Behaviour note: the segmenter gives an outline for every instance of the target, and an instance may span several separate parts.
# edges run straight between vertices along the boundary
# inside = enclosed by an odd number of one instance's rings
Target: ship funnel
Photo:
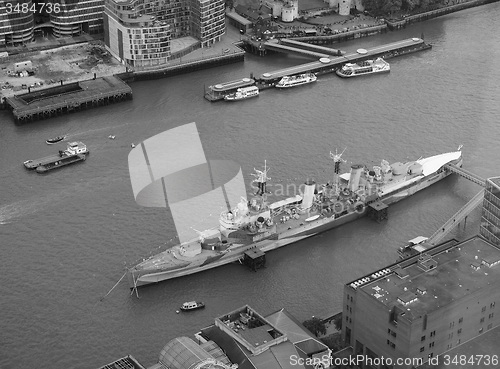
[[[313,203],[315,188],[316,188],[316,184],[314,180],[308,179],[305,183],[304,196],[303,194],[302,207],[303,209],[307,209],[311,207]]]
[[[358,189],[360,180],[361,174],[363,170],[363,166],[358,164],[351,166],[351,170],[350,175],[348,186],[350,190],[354,192]]]

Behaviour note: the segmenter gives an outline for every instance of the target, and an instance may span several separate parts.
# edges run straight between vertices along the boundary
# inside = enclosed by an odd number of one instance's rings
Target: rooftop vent
[[[426,294],[427,292],[427,288],[422,286],[417,286],[417,293],[421,294],[422,295]]]
[[[417,264],[420,269],[426,272],[433,269],[437,267],[438,264],[436,260],[435,260],[428,254],[423,253],[420,257]]]
[[[474,269],[476,271],[478,271],[480,269],[481,265],[481,264],[474,262],[469,265],[473,268],[471,269]]]

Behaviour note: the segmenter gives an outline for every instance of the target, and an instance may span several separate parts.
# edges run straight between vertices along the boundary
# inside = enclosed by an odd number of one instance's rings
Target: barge
[[[26,169],[32,170],[36,170],[37,173],[44,173],[50,170],[59,168],[67,165],[86,160],[86,156],[90,152],[84,143],[75,141],[76,142],[68,142],[66,150],[59,150],[60,153],[49,156],[32,160],[27,160],[23,163]]]

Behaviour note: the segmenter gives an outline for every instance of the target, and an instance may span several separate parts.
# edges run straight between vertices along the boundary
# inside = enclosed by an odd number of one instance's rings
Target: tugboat
[[[390,164],[385,159],[378,165],[370,167],[360,164],[352,164],[349,171],[341,172],[342,153],[330,152],[330,157],[333,161],[332,172],[322,184],[307,178],[299,194],[293,193],[286,198],[268,192],[266,183],[271,179],[268,175],[270,169],[265,161],[262,171],[254,168],[252,188],[246,188],[242,170],[238,164],[228,160],[207,160],[203,151],[200,135],[194,122],[157,134],[131,150],[128,160],[132,189],[137,203],[142,206],[168,208],[175,222],[176,244],[128,269],[129,288],[137,287],[200,272],[227,264],[244,260],[248,253],[257,250],[264,253],[324,232],[377,211],[379,207],[391,205],[416,193],[447,177],[452,172],[445,169],[447,164],[462,165],[462,152],[458,149],[454,151],[409,161]],[[210,184],[201,188],[192,185],[192,168],[196,168],[198,181]],[[172,156],[172,151],[168,150],[175,143],[178,157]],[[179,157],[191,160],[179,163]],[[193,147],[200,148],[193,155]],[[146,177],[144,173],[155,173]]]
[[[205,304],[202,302],[191,301],[189,302],[184,302],[182,306],[181,305],[180,310],[184,311],[188,311],[200,309],[205,307]]]
[[[256,97],[259,95],[259,91],[258,87],[254,86],[249,86],[251,87],[238,88],[235,93],[229,94],[224,97],[224,100],[229,101],[234,101],[246,99],[254,97]]]
[[[52,145],[50,144],[55,144],[62,141],[66,138],[66,135],[62,135],[64,136],[59,136],[47,139],[46,142],[47,144]]]

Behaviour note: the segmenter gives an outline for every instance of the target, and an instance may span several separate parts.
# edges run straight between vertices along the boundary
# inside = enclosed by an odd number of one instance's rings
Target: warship
[[[246,252],[258,250],[264,253],[331,229],[366,215],[368,207],[377,204],[389,205],[410,196],[447,177],[451,172],[444,169],[447,164],[462,165],[461,146],[455,151],[406,162],[389,163],[383,159],[380,165],[369,168],[360,164],[351,165],[349,173],[341,173],[342,156],[345,150],[340,153],[329,153],[333,163],[332,181],[320,185],[312,179],[307,179],[294,196],[272,202],[268,193],[269,169],[266,160],[262,170],[254,169],[252,185],[253,192],[248,197],[241,169],[238,164],[231,161],[206,160],[195,123],[190,123],[159,134],[144,141],[131,150],[129,157],[129,172],[136,202],[143,206],[163,207],[171,210],[179,243],[145,260],[128,269],[127,275],[130,287],[134,289],[138,287],[199,272],[226,264],[242,260]]]

